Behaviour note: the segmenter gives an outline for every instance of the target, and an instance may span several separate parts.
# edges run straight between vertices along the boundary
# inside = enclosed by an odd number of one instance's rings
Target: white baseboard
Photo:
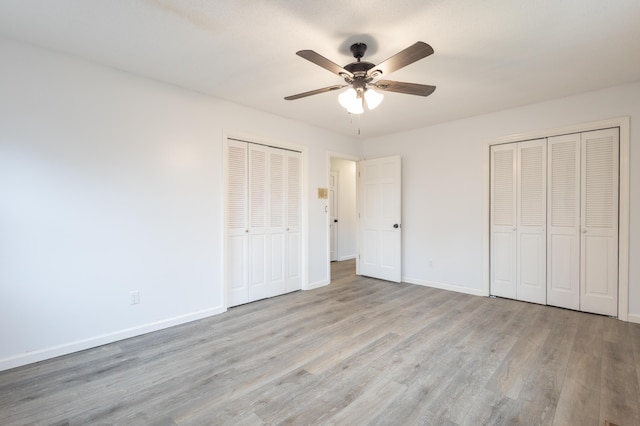
[[[402,277],[402,281],[406,283],[436,288],[451,291],[473,295],[480,296],[486,296],[481,289],[476,289],[454,285],[453,284],[443,283],[428,281],[420,279],[408,277]]]
[[[310,283],[305,290],[311,290],[328,285],[331,282],[328,280],[322,280],[324,281],[319,281],[314,283]]]
[[[0,371],[6,370],[17,367],[53,358],[92,348],[171,327],[223,313],[227,310],[225,307],[216,307],[143,325],[72,342],[59,345],[14,356],[8,358],[0,359]]]
[[[629,321],[627,322],[638,323],[640,324],[640,314],[628,314],[627,320]]]

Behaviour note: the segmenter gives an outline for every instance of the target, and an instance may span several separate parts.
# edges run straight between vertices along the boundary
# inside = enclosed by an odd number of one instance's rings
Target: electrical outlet
[[[140,304],[140,292],[138,291],[131,291],[130,294],[130,305]]]
[[[432,259],[429,259],[428,261],[428,265],[429,267],[433,267],[433,263]]]

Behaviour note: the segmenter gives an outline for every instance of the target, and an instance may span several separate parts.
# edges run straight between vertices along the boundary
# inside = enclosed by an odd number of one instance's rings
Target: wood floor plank
[[[531,372],[525,380],[517,401],[518,409],[513,421],[522,424],[552,425],[555,412],[564,381],[565,374],[571,353],[571,345],[563,343],[574,341],[577,332],[579,318],[571,311],[555,308],[547,310],[544,315],[549,321],[549,326],[557,325],[551,331],[540,350],[539,356],[531,367]]]
[[[554,417],[553,424],[558,426],[571,424],[590,425],[595,425],[599,424],[602,358],[580,352],[572,351],[569,360]]]
[[[603,352],[603,328],[605,317],[583,313],[577,313],[579,320],[578,328],[572,348],[573,351],[582,353],[597,357],[601,357]]]
[[[640,414],[638,404],[640,400],[640,392],[637,379],[636,370],[634,363],[624,363],[615,358],[603,355],[602,360],[600,403],[600,422],[602,425],[606,421],[619,425],[640,425]]]
[[[487,387],[497,393],[505,395],[512,399],[518,399],[519,396],[526,379],[531,373],[531,368],[536,361],[542,347],[550,332],[549,328],[541,328],[537,324],[533,324],[525,329],[519,340],[490,380]]]
[[[637,380],[637,382],[640,386],[640,324],[629,324],[629,328],[631,344],[634,354],[634,363]],[[638,400],[637,404],[639,413],[640,411],[640,400]]]
[[[325,422],[322,424],[333,425],[341,425],[350,423],[369,424],[380,412],[384,411],[393,400],[406,389],[406,386],[385,378],[379,378],[371,383],[363,393],[343,409],[337,412]]]
[[[510,398],[492,391],[485,387],[478,395],[467,414],[460,424],[466,426],[489,425],[509,425],[514,423],[511,420],[515,414],[517,416],[516,402]]]

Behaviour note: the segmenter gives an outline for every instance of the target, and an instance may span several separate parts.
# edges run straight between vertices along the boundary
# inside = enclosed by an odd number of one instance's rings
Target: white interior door
[[[358,232],[359,254],[357,261],[358,274],[396,282],[401,282],[401,265],[402,261],[401,246],[402,237],[401,222],[401,158],[396,156],[362,161],[358,162],[359,226]]]
[[[286,207],[286,275],[285,292],[300,290],[302,285],[302,173],[302,158],[299,152],[286,151],[286,192],[287,196]]]
[[[517,278],[516,269],[517,237],[516,208],[517,184],[516,169],[517,163],[516,152],[516,144],[505,144],[491,147],[491,162],[490,185],[491,191],[490,214],[490,291],[491,295],[516,299],[517,292],[516,283]]]
[[[268,227],[267,218],[267,190],[269,186],[268,181],[268,148],[264,146],[255,144],[249,144],[249,193],[248,202],[249,224],[249,302],[269,297],[267,268],[270,263],[270,250],[267,249],[268,245],[267,236]]]
[[[226,205],[225,220],[226,224],[225,265],[225,278],[227,290],[227,306],[234,306],[248,302],[248,245],[247,172],[247,142],[230,141],[226,146],[225,158],[226,176]]]
[[[582,311],[617,316],[618,296],[618,209],[619,161],[619,130],[615,128],[582,133],[581,160],[582,165],[581,180],[581,269],[580,302]]]
[[[517,247],[516,256],[517,286],[516,295],[518,300],[542,304],[546,304],[546,158],[546,138],[517,143],[517,182],[516,235]]]
[[[330,236],[330,261],[337,261],[338,259],[337,247],[338,241],[338,225],[339,227],[338,218],[338,197],[337,193],[338,189],[338,172],[330,172],[329,199],[329,214]]]
[[[548,138],[548,189],[547,198],[548,202],[547,265],[547,304],[576,310],[580,310],[580,171],[581,135],[578,133],[553,137]]]
[[[269,157],[269,189],[268,193],[269,197],[268,234],[268,245],[270,252],[270,260],[268,272],[268,292],[269,297],[285,293],[286,291],[286,230],[286,173],[285,169],[286,165],[286,151],[277,149],[271,149],[268,151]]]

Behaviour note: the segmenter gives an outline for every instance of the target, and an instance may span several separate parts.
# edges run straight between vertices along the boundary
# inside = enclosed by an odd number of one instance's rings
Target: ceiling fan
[[[434,92],[435,86],[387,80],[375,80],[413,63],[434,53],[433,48],[426,43],[419,41],[377,65],[369,62],[361,61],[368,46],[364,43],[356,43],[351,45],[350,49],[356,61],[342,67],[312,50],[303,50],[296,52],[297,55],[343,78],[347,84],[335,85],[293,95],[283,98],[287,100],[294,100],[314,95],[337,90],[350,86],[350,88],[339,96],[340,104],[353,114],[361,114],[364,110],[365,101],[369,110],[378,106],[382,100],[383,95],[375,90],[423,96],[427,96]]]

